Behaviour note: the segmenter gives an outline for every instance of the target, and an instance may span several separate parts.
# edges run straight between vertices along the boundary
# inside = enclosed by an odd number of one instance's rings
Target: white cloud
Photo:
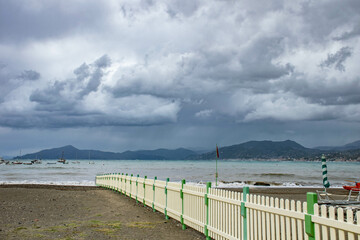
[[[208,118],[212,115],[213,111],[212,109],[205,109],[207,110],[203,110],[196,113],[195,116],[199,118]]]

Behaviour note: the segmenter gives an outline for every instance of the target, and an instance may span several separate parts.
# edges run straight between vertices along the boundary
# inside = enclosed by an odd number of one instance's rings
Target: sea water
[[[43,184],[66,185],[80,185],[95,186],[95,176],[108,173],[116,173],[131,174],[142,177],[146,176],[152,180],[155,176],[162,181],[169,177],[171,181],[179,182],[184,178],[188,184],[204,184],[209,181],[215,184],[216,160],[206,160],[202,161],[194,160],[87,160],[68,160],[69,164],[65,164],[59,163],[54,160],[43,160],[42,164],[24,165],[0,165],[0,184]],[[322,173],[321,162],[279,161],[255,161],[233,160],[218,160],[217,164],[218,168],[218,185],[221,187],[238,187],[262,183],[266,183],[272,186],[287,187],[322,187]],[[356,181],[360,181],[360,162],[328,162],[328,179],[333,187],[340,187],[345,184],[352,184],[344,180]]]

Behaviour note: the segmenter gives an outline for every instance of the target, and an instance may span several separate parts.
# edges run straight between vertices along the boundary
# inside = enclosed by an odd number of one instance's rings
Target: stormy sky
[[[129,150],[184,147],[194,149],[213,149],[215,145],[224,146],[252,140],[294,140],[307,147],[323,145],[341,145],[360,139],[360,0],[281,1],[259,0],[216,1],[202,0],[168,0],[164,1],[138,0],[119,1],[79,0],[66,1],[0,0],[0,155],[17,155],[20,149],[24,153],[71,144],[81,149],[95,149],[119,152]]]

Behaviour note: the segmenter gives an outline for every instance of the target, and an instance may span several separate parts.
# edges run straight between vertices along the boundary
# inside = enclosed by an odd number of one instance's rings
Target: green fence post
[[[112,177],[111,180],[112,178],[111,183],[111,187],[112,191],[116,192],[115,191],[115,184],[114,186],[115,178],[115,173],[112,173]]]
[[[155,204],[155,182],[157,179],[156,175],[154,178],[153,189],[153,199],[152,206],[153,212],[157,211],[155,209],[154,202]]]
[[[211,182],[207,182],[206,187],[206,193],[204,197],[205,201],[206,211],[206,223],[204,227],[204,233],[206,237],[206,240],[210,240],[211,238],[209,236],[208,232],[209,216],[209,200],[208,198],[209,190],[211,187]]]
[[[143,187],[144,189],[144,193],[143,200],[144,208],[146,205],[145,196],[146,190],[146,186],[145,182],[147,178],[147,176],[145,176],[144,179]]]
[[[136,201],[138,204],[138,198],[137,200],[138,192],[138,182],[139,174],[137,174],[136,185]]]
[[[165,202],[165,210],[164,208],[165,219],[167,219],[168,221],[169,217],[167,214],[167,201],[168,199],[167,192],[168,194],[167,187],[169,180],[169,178],[166,179],[165,194],[165,199],[166,197]]]
[[[110,172],[109,174],[109,181],[108,186],[109,190],[111,190],[111,186],[112,176]]]
[[[315,240],[315,225],[313,221],[312,223],[312,215],[314,215],[314,204],[317,203],[317,194],[312,192],[308,192],[307,195],[307,214],[305,214],[305,231],[309,238],[309,240]]]
[[[247,196],[249,193],[249,187],[243,187],[243,202],[241,202],[241,214],[243,217],[243,239],[245,240],[249,239],[247,237],[247,216],[245,204]]]
[[[123,177],[124,173],[121,173],[121,192],[123,195]]]
[[[131,174],[130,183],[130,188],[129,195],[131,199],[132,185],[132,180],[133,174]]]
[[[127,188],[126,190],[127,185],[126,182],[127,184],[127,179],[126,179],[128,175],[128,173],[126,173],[125,178],[125,197],[127,194]]]
[[[121,173],[118,173],[118,179],[117,183],[118,187],[118,193],[121,194],[121,182],[120,184],[121,177]]]
[[[182,201],[182,212],[180,220],[181,220],[182,228],[184,230],[186,229],[186,225],[184,223],[184,217],[183,219],[184,211],[184,199],[183,188],[185,183],[186,183],[185,179],[183,179],[182,182],[180,193],[180,197]]]

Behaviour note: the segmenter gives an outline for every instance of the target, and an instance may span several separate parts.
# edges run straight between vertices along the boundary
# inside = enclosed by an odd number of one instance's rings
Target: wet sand
[[[182,231],[180,223],[172,219],[165,220],[164,215],[158,212],[153,213],[151,208],[146,207],[130,198],[115,192],[96,187],[42,185],[0,185],[0,239],[181,239],[203,239],[205,235],[189,228]],[[316,192],[316,188],[282,188],[260,187],[250,187],[250,193],[281,198],[305,201],[307,192]],[[348,193],[344,190],[336,189],[329,192]],[[242,192],[242,188],[230,190]]]

